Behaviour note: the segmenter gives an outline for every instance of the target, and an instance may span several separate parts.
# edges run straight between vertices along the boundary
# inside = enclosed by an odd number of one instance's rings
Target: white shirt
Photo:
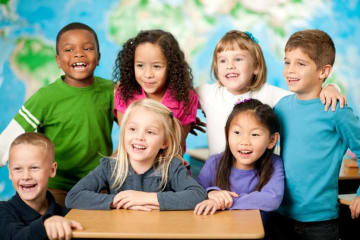
[[[217,82],[212,84],[206,84],[199,86],[196,90],[199,97],[199,101],[202,109],[206,115],[208,138],[209,156],[224,151],[226,142],[225,135],[225,127],[227,119],[233,108],[236,103],[248,98],[253,98],[271,106],[273,108],[282,97],[292,94],[291,92],[265,83],[259,91],[250,91],[246,93],[238,95],[233,95]]]

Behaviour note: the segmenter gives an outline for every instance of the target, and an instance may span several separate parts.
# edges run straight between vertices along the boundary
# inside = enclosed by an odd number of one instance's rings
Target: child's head
[[[180,157],[181,149],[181,128],[178,121],[169,109],[159,102],[148,98],[142,100],[133,102],[126,111],[122,120],[119,141],[117,162],[114,173],[115,179],[114,185],[121,186],[126,177],[129,164],[134,168],[146,170],[153,166],[162,170],[162,179],[161,186],[164,187],[167,181],[167,175],[171,160],[175,157]]]
[[[24,202],[31,206],[45,200],[46,198],[47,185],[49,177],[55,177],[57,165],[54,161],[54,145],[48,137],[39,133],[28,132],[17,137],[12,143],[10,147],[9,158],[9,176],[16,191]]]
[[[79,87],[87,86],[92,84],[94,71],[96,67],[99,63],[100,57],[99,44],[97,36],[94,30],[84,23],[73,22],[62,28],[57,35],[56,40],[56,60],[59,68],[63,70],[65,74],[65,82],[72,86]]]
[[[251,33],[233,30],[226,33],[217,44],[214,51],[211,69],[211,72],[219,82],[223,86],[234,95],[241,94],[246,92],[260,89],[266,81],[266,75],[267,73],[265,61],[261,48]]]
[[[122,49],[118,54],[115,64],[113,75],[115,80],[121,85],[121,95],[125,102],[132,98],[135,93],[141,93],[142,88],[149,98],[160,99],[164,94],[167,88],[171,90],[177,100],[188,102],[189,90],[192,86],[192,78],[191,70],[185,59],[184,53],[181,50],[177,41],[171,33],[160,30],[149,30],[139,32],[135,37],[130,39],[124,44]]]
[[[285,46],[285,59],[284,57],[285,64],[283,74],[287,82],[289,89],[294,92],[299,96],[305,99],[316,97],[319,95],[322,83],[323,83],[330,73],[335,60],[335,47],[333,42],[329,35],[320,30],[305,30],[303,31],[298,31],[291,35]]]
[[[232,166],[244,170],[257,169],[259,176],[259,182],[256,190],[261,189],[268,181],[272,172],[272,156],[274,148],[279,136],[279,124],[273,110],[269,105],[263,104],[259,101],[255,99],[247,99],[242,102],[235,105],[231,113],[228,118],[225,128],[226,142],[226,147],[223,155],[220,161],[216,179],[221,186],[229,189],[228,180]]]

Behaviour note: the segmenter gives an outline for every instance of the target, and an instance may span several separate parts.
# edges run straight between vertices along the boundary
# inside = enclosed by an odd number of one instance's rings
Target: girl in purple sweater
[[[216,210],[233,209],[260,209],[262,213],[272,211],[277,209],[282,201],[284,189],[284,172],[281,158],[277,155],[273,154],[274,147],[279,137],[279,125],[275,115],[271,107],[255,99],[246,99],[235,105],[231,113],[228,118],[225,128],[226,140],[226,147],[224,152],[212,156],[207,160],[198,177],[198,182],[208,191],[208,199],[196,205],[194,213],[198,215],[214,214]]]

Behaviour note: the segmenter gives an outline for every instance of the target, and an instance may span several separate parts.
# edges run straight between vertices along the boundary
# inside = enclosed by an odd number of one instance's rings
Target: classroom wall
[[[105,1],[85,0],[57,1],[39,0],[35,1],[23,0],[1,0],[0,8],[0,132],[4,129],[22,105],[38,88],[54,81],[61,73],[55,62],[55,40],[58,30],[69,22],[76,21],[84,22],[94,28],[100,41],[101,61],[96,71],[96,75],[111,79],[112,71],[116,54],[122,43],[142,29],[159,28],[172,32],[180,43],[193,70],[194,86],[211,81],[209,76],[212,53],[216,43],[224,33],[232,29],[250,31],[258,40],[264,52],[268,69],[268,83],[285,88],[286,84],[282,77],[283,59],[283,49],[287,39],[295,31],[307,28],[318,28],[327,31],[335,42],[337,53],[335,67],[329,81],[336,82],[347,96],[350,104],[358,115],[360,101],[359,60],[360,20],[359,15],[360,5],[357,0],[344,1],[320,0],[284,0],[272,1],[250,0],[114,0]],[[0,168],[0,200],[7,199],[15,193],[8,178],[7,168]],[[187,144],[188,148],[207,147],[206,135],[202,134],[198,137],[190,136]],[[117,142],[118,128],[114,127],[113,142]]]

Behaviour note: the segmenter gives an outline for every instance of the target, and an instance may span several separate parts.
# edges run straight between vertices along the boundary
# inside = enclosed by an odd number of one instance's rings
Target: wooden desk
[[[357,166],[356,161],[349,159],[344,159],[340,170],[339,180],[360,180],[359,172],[359,168]]]
[[[258,239],[264,237],[264,231],[259,210],[242,210],[220,211],[210,216],[200,216],[194,215],[192,211],[155,211],[149,212],[126,210],[84,210],[72,209],[66,216],[66,218],[75,220],[81,223],[84,228],[82,231],[73,231],[73,238],[127,238],[158,239]]]

